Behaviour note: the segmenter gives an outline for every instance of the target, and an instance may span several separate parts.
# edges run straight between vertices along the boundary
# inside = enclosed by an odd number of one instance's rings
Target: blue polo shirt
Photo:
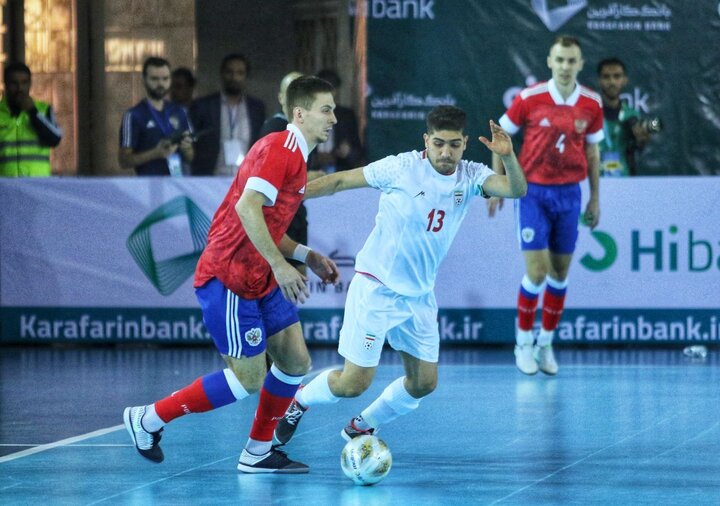
[[[155,110],[145,98],[136,105],[124,113],[120,130],[120,148],[132,148],[134,152],[142,152],[154,148],[161,139],[171,137],[173,133],[179,131],[192,130],[185,110],[179,105],[165,100],[162,112]],[[141,176],[170,175],[167,159],[159,158],[135,167],[136,174]]]

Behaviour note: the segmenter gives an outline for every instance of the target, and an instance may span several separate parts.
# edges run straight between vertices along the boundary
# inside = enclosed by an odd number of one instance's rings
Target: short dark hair
[[[332,93],[334,89],[330,83],[315,76],[301,76],[291,82],[286,93],[287,110],[290,112],[296,107],[300,107],[304,109],[309,110],[312,106],[318,93]]]
[[[3,75],[5,83],[9,82],[10,74],[20,72],[26,73],[27,75],[31,77],[32,73],[27,65],[21,62],[13,62],[5,66]]]
[[[220,73],[224,70],[227,63],[235,60],[243,62],[245,65],[248,76],[251,70],[250,63],[246,56],[241,53],[230,53],[223,58],[221,62],[220,69]]]
[[[321,70],[316,74],[319,78],[324,80],[328,82],[336,89],[340,87],[342,83],[342,81],[340,77],[336,71],[332,69],[327,68]]]
[[[172,71],[171,76],[173,78],[179,77],[185,79],[191,86],[195,86],[196,80],[192,72],[189,68],[183,67],[179,67]]]
[[[579,39],[573,36],[565,35],[558,35],[552,45],[558,44],[565,47],[577,46],[582,52],[582,47]]]
[[[610,57],[612,58],[607,58],[600,61],[597,66],[597,74],[600,75],[604,67],[614,65],[620,66],[625,74],[627,73],[625,64],[618,58],[614,57]]]
[[[168,60],[160,57],[151,56],[147,58],[144,62],[142,72],[143,77],[147,76],[147,71],[149,67],[166,67],[170,68],[170,64]]]
[[[448,105],[442,105],[434,108],[428,113],[426,118],[427,132],[430,133],[443,130],[464,132],[466,124],[466,112],[457,107]]]

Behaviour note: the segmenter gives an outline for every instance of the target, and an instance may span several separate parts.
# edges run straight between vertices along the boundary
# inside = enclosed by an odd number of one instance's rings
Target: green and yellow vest
[[[0,103],[0,177],[46,177],[51,175],[50,154],[50,148],[46,146],[41,146],[37,135],[31,123],[30,117],[26,111],[22,111],[19,116],[13,118],[5,97]],[[47,114],[49,104],[36,100],[34,102],[37,109],[41,114]]]

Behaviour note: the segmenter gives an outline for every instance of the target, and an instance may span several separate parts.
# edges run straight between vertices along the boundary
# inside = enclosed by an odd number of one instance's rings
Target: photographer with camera
[[[639,112],[621,101],[620,95],[628,81],[624,63],[616,58],[609,58],[601,61],[597,67],[598,78],[603,103],[604,125],[605,138],[599,145],[601,161],[600,168],[600,176],[631,176],[636,175],[636,166],[635,153],[643,148],[652,134],[659,132],[662,128],[659,118],[641,118]]]
[[[183,176],[183,162],[191,162],[194,156],[192,132],[186,112],[181,106],[165,99],[170,87],[170,66],[166,59],[150,56],[143,65],[143,80],[147,97],[124,113],[120,130],[120,146],[118,158],[121,167],[127,169],[133,168],[138,176]]]

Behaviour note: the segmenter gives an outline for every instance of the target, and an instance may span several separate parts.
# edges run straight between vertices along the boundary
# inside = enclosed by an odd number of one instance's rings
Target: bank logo
[[[613,265],[617,258],[618,252],[617,243],[611,235],[597,230],[591,230],[591,235],[599,244],[603,252],[602,256],[597,257],[587,253],[580,258],[580,263],[588,270],[596,272],[604,271]],[[581,226],[588,226],[585,222],[582,213],[579,220]]]
[[[581,10],[587,6],[587,0],[567,0],[565,5],[553,8],[548,8],[548,0],[531,0],[531,7],[545,25],[551,32],[555,32],[565,24]]]
[[[180,196],[162,205],[150,213],[133,231],[128,238],[126,243],[129,251],[136,263],[148,279],[162,295],[170,295],[193,274],[198,260],[207,243],[207,237],[210,226],[210,220],[191,199],[185,196]],[[179,216],[186,216],[193,246],[192,251],[170,258],[158,260],[155,255],[151,235],[152,227],[164,221]]]

